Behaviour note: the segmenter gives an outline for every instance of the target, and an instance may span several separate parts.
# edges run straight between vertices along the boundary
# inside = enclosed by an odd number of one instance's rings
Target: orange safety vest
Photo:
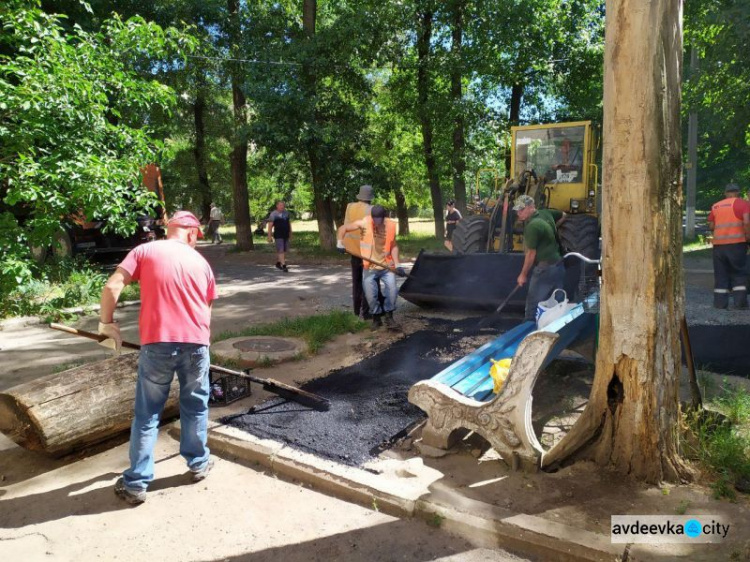
[[[714,219],[713,245],[721,245],[741,243],[745,243],[746,241],[744,226],[741,218],[738,219],[734,211],[734,204],[737,198],[727,198],[711,206]]]
[[[385,240],[382,260],[378,259],[375,249],[374,226],[372,217],[368,215],[364,218],[365,224],[364,232],[360,244],[360,252],[362,257],[366,258],[370,257],[386,264],[392,267],[393,263],[391,252],[396,243],[396,223],[387,218],[384,220],[385,232]],[[363,264],[365,269],[378,266],[369,262],[365,259]]]

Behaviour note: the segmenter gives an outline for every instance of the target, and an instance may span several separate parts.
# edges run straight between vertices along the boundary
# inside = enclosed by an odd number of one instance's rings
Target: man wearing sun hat
[[[519,220],[524,221],[524,242],[525,258],[522,270],[517,279],[517,284],[521,286],[529,282],[524,320],[531,321],[535,320],[538,303],[549,298],[556,289],[562,289],[564,285],[565,272],[556,229],[565,219],[566,215],[561,211],[553,209],[536,210],[534,198],[527,195],[520,195],[515,201],[513,208]]]
[[[193,481],[198,482],[207,476],[213,463],[206,445],[207,433],[209,386],[209,349],[211,306],[217,295],[213,272],[204,258],[194,249],[198,238],[203,238],[200,221],[189,211],[177,211],[168,222],[166,239],[143,244],[130,251],[106,283],[101,299],[99,334],[108,337],[101,344],[118,352],[122,343],[119,326],[113,317],[117,301],[124,287],[133,281],[140,282],[141,304],[139,327],[141,344],[135,402],[135,415],[131,429],[130,452],[130,467],[115,484],[115,493],[126,502],[136,505],[145,502],[147,486],[154,479],[154,462],[153,449],[157,438],[159,419],[167,399],[172,380],[176,372],[180,385],[180,417],[181,427],[180,452],[187,462]]]

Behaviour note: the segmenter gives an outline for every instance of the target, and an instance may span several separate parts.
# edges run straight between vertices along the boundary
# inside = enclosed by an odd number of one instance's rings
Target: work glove
[[[405,277],[408,275],[407,274],[404,268],[400,266],[397,266],[394,271],[395,271],[396,275],[400,277]]]
[[[98,329],[98,333],[103,336],[106,336],[107,339],[102,340],[99,344],[109,349],[113,350],[116,356],[120,354],[122,343],[122,338],[118,322],[114,321],[110,323],[99,322]]]
[[[338,252],[343,254],[346,253],[346,249],[342,240],[337,240],[337,244],[336,248]]]

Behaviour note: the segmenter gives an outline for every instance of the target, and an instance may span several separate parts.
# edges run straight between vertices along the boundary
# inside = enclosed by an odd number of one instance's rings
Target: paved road
[[[212,318],[212,331],[215,337],[226,331],[238,330],[258,323],[272,321],[286,316],[307,315],[337,307],[344,309],[350,305],[349,268],[344,265],[312,265],[294,266],[289,274],[282,273],[270,265],[250,263],[247,256],[225,253],[224,248],[202,248],[214,268],[219,288],[219,297],[214,306]],[[0,331],[0,390],[82,363],[104,359],[109,356],[107,351],[88,340],[53,331],[43,325],[10,328]],[[139,342],[137,325],[139,306],[120,308],[116,314],[126,340]],[[98,316],[90,315],[79,319],[74,325],[80,329],[97,331]]]
[[[74,462],[53,461],[13,446],[0,434],[0,561],[131,561],[154,560],[177,561],[326,562],[340,560],[350,562],[429,562],[516,562],[525,560],[502,551],[478,549],[464,541],[416,520],[402,520],[321,494],[294,483],[285,482],[237,463],[219,458],[209,478],[200,484],[190,484],[177,442],[162,431],[156,447],[156,479],[145,504],[132,509],[113,495],[112,487],[127,458],[127,443]]]

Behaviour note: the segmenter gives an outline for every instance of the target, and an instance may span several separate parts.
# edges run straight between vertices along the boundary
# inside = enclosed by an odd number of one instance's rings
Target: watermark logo
[[[716,543],[721,542],[727,538],[731,531],[731,524],[721,516],[712,515],[688,516],[635,515],[612,515],[611,520],[611,543],[634,543],[657,544],[680,543]]]

